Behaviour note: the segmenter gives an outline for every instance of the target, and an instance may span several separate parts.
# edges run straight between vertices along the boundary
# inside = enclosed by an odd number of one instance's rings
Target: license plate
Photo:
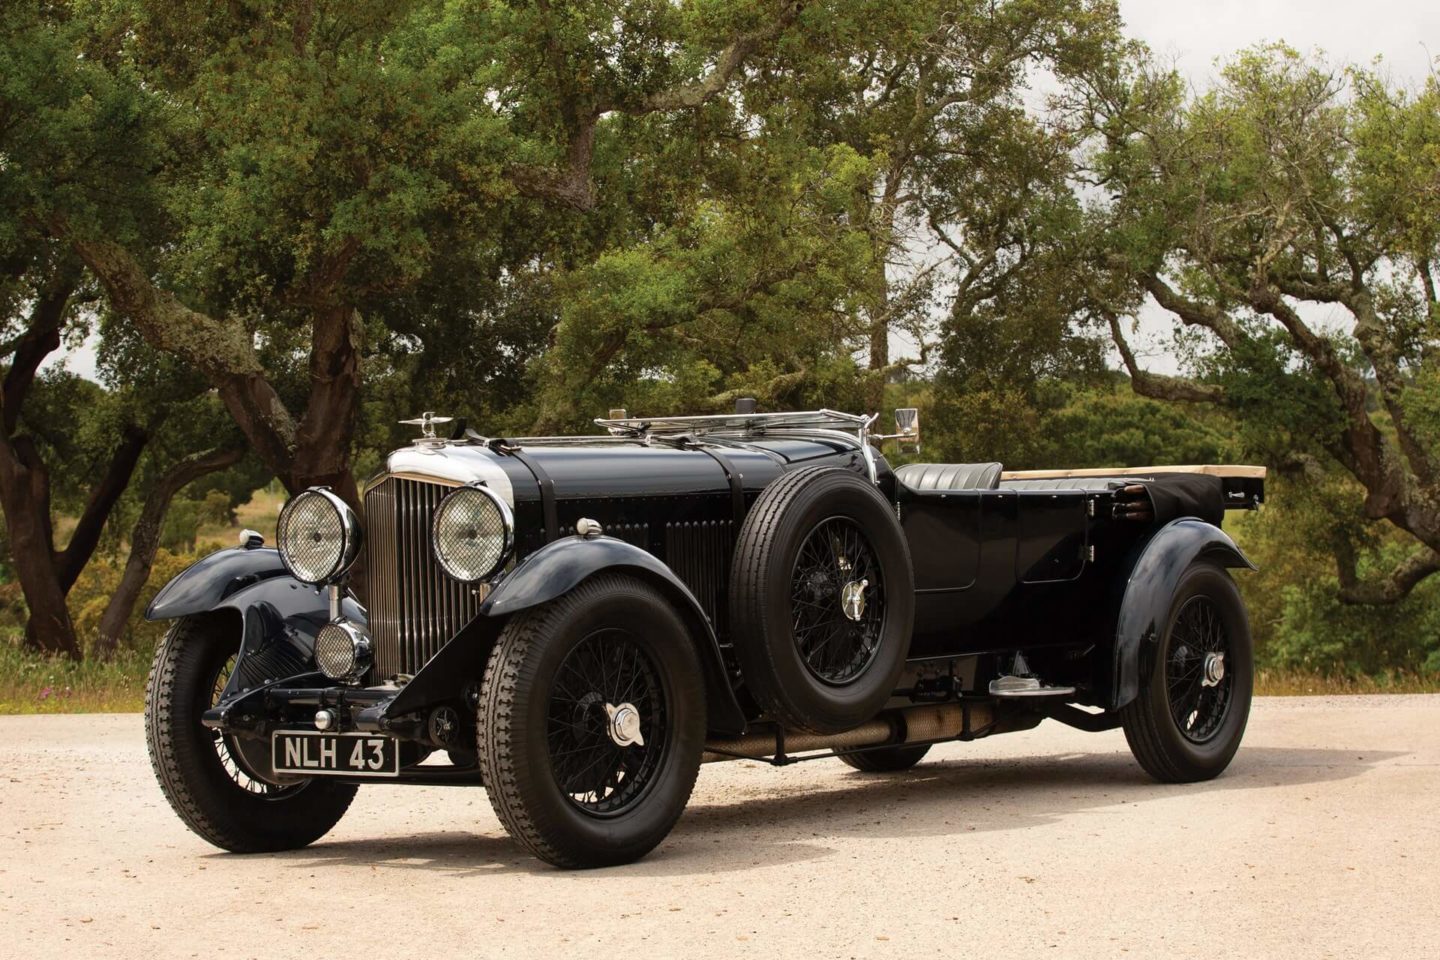
[[[398,742],[388,737],[357,733],[335,734],[288,731],[277,731],[272,736],[272,761],[275,772],[308,776],[327,775],[362,777],[397,777],[400,769]]]

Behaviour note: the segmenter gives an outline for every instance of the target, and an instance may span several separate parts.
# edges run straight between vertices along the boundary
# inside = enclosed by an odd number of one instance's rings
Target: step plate
[[[1042,684],[1038,678],[1031,678],[1011,676],[1004,676],[991,681],[989,685],[989,693],[992,697],[1009,699],[1052,698],[1070,698],[1076,693],[1076,687],[1047,686]]]

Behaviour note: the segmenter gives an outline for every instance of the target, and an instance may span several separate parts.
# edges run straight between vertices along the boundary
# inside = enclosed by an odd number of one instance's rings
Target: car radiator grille
[[[374,647],[375,679],[382,681],[399,674],[414,675],[461,628],[475,616],[484,597],[485,588],[459,583],[445,574],[432,556],[430,528],[432,513],[449,487],[390,476],[365,495],[365,518],[368,554],[366,566],[369,627]]]

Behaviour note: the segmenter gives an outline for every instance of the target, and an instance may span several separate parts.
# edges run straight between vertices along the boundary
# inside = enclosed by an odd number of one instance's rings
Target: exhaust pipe
[[[885,713],[857,727],[837,734],[823,735],[800,731],[781,731],[775,726],[749,732],[739,738],[708,740],[702,762],[707,763],[746,758],[764,758],[823,750],[846,750],[867,747],[957,739],[970,730],[989,726],[994,720],[993,706],[987,702],[926,704]]]

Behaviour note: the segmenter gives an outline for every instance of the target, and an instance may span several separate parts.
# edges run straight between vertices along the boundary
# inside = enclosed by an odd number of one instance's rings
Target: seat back
[[[1002,470],[1002,464],[998,462],[967,464],[909,464],[899,467],[895,472],[899,481],[912,490],[984,490],[997,488]]]
[[[999,483],[1001,489],[1029,490],[1044,490],[1102,492],[1124,485],[1126,481],[1118,476],[1113,477],[1070,477],[1048,478],[1025,478],[1004,480]]]

